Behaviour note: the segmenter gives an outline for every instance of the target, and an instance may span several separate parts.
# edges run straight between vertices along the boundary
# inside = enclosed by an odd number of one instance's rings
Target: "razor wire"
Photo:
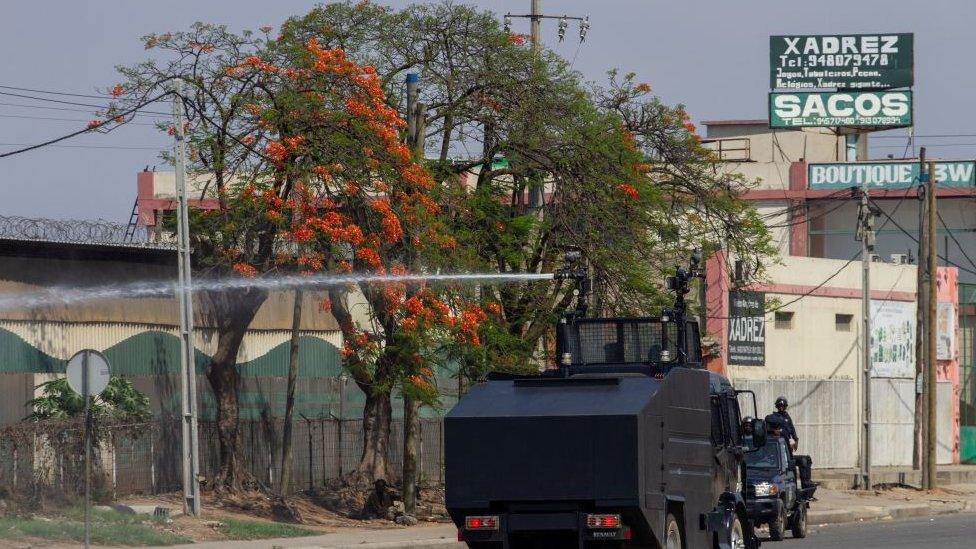
[[[175,249],[177,243],[162,239],[148,227],[132,224],[123,224],[101,219],[93,220],[62,220],[0,215],[0,239],[85,244]]]

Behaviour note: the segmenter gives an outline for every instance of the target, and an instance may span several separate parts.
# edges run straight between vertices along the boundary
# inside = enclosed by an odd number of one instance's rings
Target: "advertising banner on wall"
[[[728,363],[734,365],[757,366],[765,366],[765,293],[761,292],[739,291],[729,291],[730,313],[728,339]]]
[[[893,128],[911,126],[913,122],[913,98],[911,90],[849,92],[774,92],[769,94],[769,124],[771,128],[834,127]]]
[[[955,318],[956,316],[954,304],[950,302],[939,302],[937,308],[937,360],[950,360],[954,358],[955,340]]]
[[[909,87],[913,86],[913,34],[810,35],[770,36],[770,88],[775,89],[876,89]]]
[[[829,189],[848,188],[853,186],[860,187],[866,182],[869,187],[892,189],[912,187],[918,185],[919,169],[918,162],[866,162],[862,163],[812,163],[808,165],[808,188],[813,189]],[[936,163],[935,174],[937,185],[941,187],[973,187],[976,183],[976,161],[943,161]]]
[[[915,378],[915,342],[916,304],[912,302],[877,300],[871,300],[871,375],[875,377],[896,378]]]

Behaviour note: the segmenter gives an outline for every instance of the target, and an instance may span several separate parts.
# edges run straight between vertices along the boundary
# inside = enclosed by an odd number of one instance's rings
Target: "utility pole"
[[[859,487],[865,491],[872,488],[871,475],[871,335],[870,275],[871,257],[874,250],[874,214],[869,199],[869,188],[866,180],[861,189],[858,236],[861,242],[862,272],[862,331],[861,336],[862,366],[862,407],[861,466]]]
[[[532,46],[534,51],[538,52],[540,48],[541,44],[540,32],[541,28],[541,0],[531,0],[531,12],[530,37]]]
[[[505,32],[511,32],[511,22],[512,18],[522,18],[530,20],[530,39],[533,50],[537,52],[541,50],[541,21],[544,19],[556,19],[559,21],[558,26],[558,37],[560,42],[564,41],[566,30],[570,20],[579,21],[579,37],[581,43],[585,41],[590,25],[588,16],[582,17],[564,15],[558,16],[544,15],[541,11],[541,0],[531,0],[530,14],[515,14],[507,13],[504,17],[504,28]]]
[[[928,485],[924,489],[931,490],[937,488],[937,366],[937,346],[936,342],[937,330],[937,256],[936,225],[937,208],[936,199],[935,162],[929,162],[926,189],[927,206],[928,276],[926,338],[927,342],[926,379],[925,388],[927,392],[926,465]]]
[[[195,516],[200,516],[201,506],[199,484],[199,464],[197,410],[197,393],[193,336],[193,313],[192,300],[191,253],[189,241],[188,206],[185,178],[185,160],[186,156],[182,99],[182,82],[176,79],[173,86],[174,98],[173,104],[175,147],[175,171],[177,206],[178,276],[179,276],[178,295],[180,314],[182,445],[181,451],[184,492],[184,511]]]
[[[926,273],[927,269],[927,247],[926,228],[927,208],[925,200],[926,191],[925,186],[927,181],[926,148],[921,146],[919,157],[919,184],[917,188],[919,197],[918,216],[918,240],[916,298],[917,302],[915,348],[916,375],[915,394],[915,414],[913,444],[913,467],[921,471],[924,486],[927,472],[924,462],[924,454],[923,449],[925,408],[924,391],[924,365],[927,359],[926,348],[925,324],[927,283]]]
[[[406,515],[416,515],[420,461],[421,431],[420,412],[421,403],[405,391],[403,395],[404,411],[403,461],[402,468],[402,494]],[[423,162],[424,148],[424,137],[426,125],[426,109],[424,104],[419,101],[419,75],[410,72],[406,77],[408,132],[406,140],[415,159]],[[414,267],[412,259],[406,262],[410,269]]]

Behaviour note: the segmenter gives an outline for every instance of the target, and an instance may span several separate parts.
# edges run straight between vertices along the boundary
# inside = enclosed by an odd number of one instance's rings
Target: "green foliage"
[[[192,539],[169,532],[159,530],[153,527],[154,519],[146,515],[125,514],[113,511],[94,511],[92,515],[92,530],[91,541],[95,544],[107,546],[164,546],[188,543],[192,543]],[[67,517],[60,517],[54,520],[11,516],[0,517],[0,538],[7,539],[38,538],[53,541],[80,543],[84,541],[84,523],[78,513],[74,513]]]
[[[131,382],[121,377],[113,377],[106,388],[100,395],[91,397],[91,411],[96,420],[109,420],[114,422],[135,423],[147,421],[151,416],[148,397],[134,388]],[[41,390],[41,396],[32,399],[27,403],[33,410],[27,419],[36,420],[80,418],[84,412],[84,398],[69,387],[66,377],[46,382],[38,386]]]
[[[230,519],[222,519],[219,530],[228,540],[254,540],[309,536],[316,535],[318,532],[288,524]]]

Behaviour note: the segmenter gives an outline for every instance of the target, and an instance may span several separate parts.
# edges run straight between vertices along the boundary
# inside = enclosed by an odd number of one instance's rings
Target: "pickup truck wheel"
[[[665,549],[684,549],[680,526],[674,515],[669,513],[666,519],[665,542]]]
[[[746,539],[741,521],[738,515],[733,515],[733,519],[730,530],[730,545],[732,549],[746,549]]]
[[[808,525],[807,520],[807,509],[805,505],[801,505],[794,515],[791,524],[791,530],[793,537],[798,539],[805,538],[807,534],[807,529]]]
[[[775,520],[769,523],[769,536],[771,541],[779,541],[783,540],[786,527],[786,512],[784,508],[780,513]]]

